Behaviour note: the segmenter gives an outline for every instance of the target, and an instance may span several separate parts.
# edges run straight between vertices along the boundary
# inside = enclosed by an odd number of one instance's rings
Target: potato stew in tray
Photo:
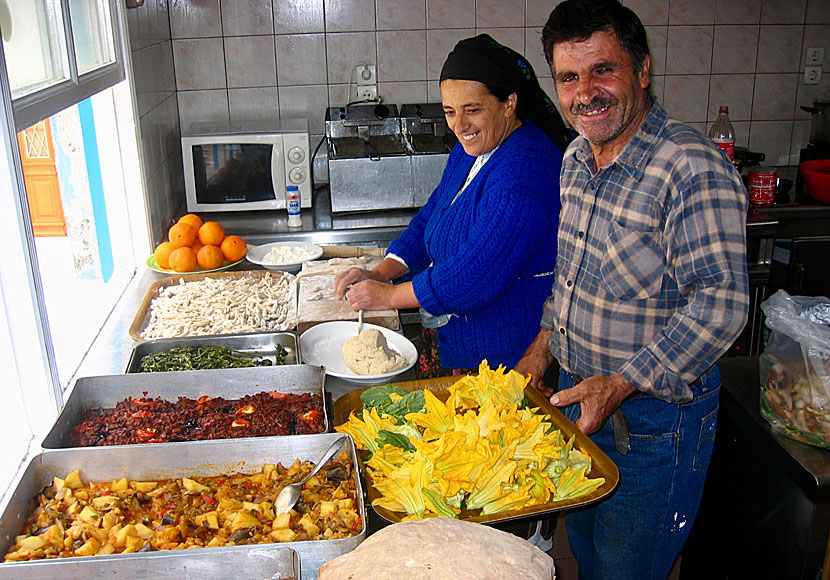
[[[355,548],[366,535],[365,516],[353,442],[348,438],[345,449],[304,485],[299,504],[285,514],[276,513],[274,501],[281,488],[310,474],[325,450],[342,435],[323,434],[249,441],[213,441],[161,446],[132,446],[116,450],[99,448],[46,451],[35,457],[24,474],[11,502],[0,516],[0,550],[4,555],[0,576],[8,571],[5,567],[34,566],[47,559],[71,559],[96,556],[150,558],[165,551],[195,548],[237,551],[264,545],[288,545],[299,553],[305,577],[315,577],[317,568],[325,561]]]
[[[62,411],[43,443],[45,449],[154,443],[320,433],[328,431],[329,424],[324,405],[323,368],[309,365],[288,365],[279,367],[259,367],[84,377],[77,379]]]

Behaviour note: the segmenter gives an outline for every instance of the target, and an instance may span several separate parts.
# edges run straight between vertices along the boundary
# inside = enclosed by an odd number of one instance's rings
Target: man
[[[746,191],[731,163],[707,137],[672,119],[649,92],[650,61],[645,30],[637,15],[614,0],[566,0],[554,9],[542,33],[544,51],[553,74],[560,105],[571,126],[581,135],[567,148],[561,174],[561,209],[554,294],[547,300],[539,334],[514,369],[531,376],[531,383],[548,395],[554,392],[539,380],[556,358],[561,366],[558,391],[551,399],[614,460],[620,470],[620,485],[609,500],[567,514],[569,539],[583,579],[661,579],[667,576],[689,532],[698,507],[714,438],[720,379],[716,364],[746,323],[748,296],[745,250]]]

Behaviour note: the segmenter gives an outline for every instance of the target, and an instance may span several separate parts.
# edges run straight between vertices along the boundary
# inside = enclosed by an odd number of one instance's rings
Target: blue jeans
[[[610,498],[588,507],[568,511],[566,517],[570,545],[578,563],[580,580],[665,580],[690,531],[699,506],[714,442],[721,377],[716,365],[712,372],[698,384],[692,386],[694,400],[683,404],[670,404],[648,396],[631,397],[621,405],[629,426],[631,449],[625,456],[616,450],[610,419],[591,439],[619,466],[620,483]],[[580,413],[578,404],[561,409],[572,420],[576,420]],[[561,372],[559,389],[573,387],[570,375]]]

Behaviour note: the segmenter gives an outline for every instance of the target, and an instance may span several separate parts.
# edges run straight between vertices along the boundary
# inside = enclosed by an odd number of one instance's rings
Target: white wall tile
[[[759,36],[759,45],[757,67],[757,72],[763,73],[772,72],[798,72],[800,59],[802,40],[802,27],[795,25],[761,25]]]
[[[234,122],[239,121],[262,121],[269,122],[278,121],[280,113],[277,87],[229,89],[228,94],[230,120]]]
[[[664,104],[664,100],[665,76],[661,75],[652,75],[650,78],[650,84],[649,89],[651,94],[662,104]]]
[[[326,32],[363,31],[375,30],[375,5],[374,0],[324,0]]]
[[[806,11],[806,0],[763,0],[762,4],[761,19],[761,23],[775,23],[779,24],[792,23],[803,23]]]
[[[684,122],[706,122],[707,108],[709,89],[709,75],[671,75],[665,77],[664,96],[664,106],[670,116]]]
[[[714,42],[712,58],[712,74],[735,73],[753,73],[756,69],[756,58],[758,51],[758,25],[719,25],[714,27]]]
[[[546,23],[552,11],[563,0],[526,0],[526,21],[525,25],[529,27],[537,27],[542,28]]]
[[[222,28],[224,36],[273,34],[273,24],[274,25],[271,0],[222,0],[221,5]]]
[[[795,102],[798,74],[757,74],[755,82],[752,116],[752,121],[770,121],[780,119],[792,119],[795,112]]]
[[[495,40],[501,44],[510,48],[523,55],[525,44],[525,35],[524,28],[478,28],[475,34],[488,34]]]
[[[173,41],[173,52],[174,56],[177,90],[193,90],[222,88],[226,86],[223,42],[221,37],[213,38],[178,40]]]
[[[729,107],[729,116],[731,121],[742,121],[751,119],[755,74],[724,74],[711,76],[710,83],[707,120],[712,123],[717,117],[720,105],[725,105]]]
[[[793,122],[793,133],[790,154],[794,164],[799,161],[800,150],[808,145],[810,141],[811,121],[797,120]]]
[[[311,86],[285,87],[279,87],[279,100],[280,118],[300,117],[308,119],[310,133],[321,135],[325,133],[325,112],[328,105],[328,87],[324,85],[309,85]]]
[[[635,12],[645,26],[654,25],[665,25],[669,23],[669,0],[625,0],[623,4]]]
[[[646,28],[650,59],[650,69],[652,74],[661,75],[665,74],[666,70],[667,46],[668,38],[667,40],[668,26],[647,26]]]
[[[290,85],[326,84],[327,80],[325,36],[321,34],[301,34],[297,35],[277,35],[276,40],[278,82],[279,86]]]
[[[426,29],[425,30],[411,31],[377,32],[378,54],[377,77],[378,82],[403,81],[426,81]]]
[[[378,89],[379,95],[383,97],[384,102],[392,103],[401,105],[405,104],[429,102],[427,95],[427,82],[425,81],[400,82],[378,82]]]
[[[427,30],[427,77],[430,81],[439,79],[441,70],[448,55],[459,41],[476,35],[475,28],[465,29]]]
[[[787,165],[791,163],[790,155],[793,121],[753,121],[750,131],[749,144],[749,150],[765,153],[765,159],[764,164],[774,166]]]
[[[176,39],[183,38],[199,38],[221,36],[222,32],[221,23],[221,14],[219,6],[219,0],[202,0],[198,2],[193,2],[189,0],[171,0],[169,7],[170,26],[172,38]]]
[[[475,28],[476,24],[476,11],[475,13],[476,0],[427,0],[427,29],[455,28]]]
[[[343,106],[355,99],[355,91],[356,89],[354,85],[351,88],[351,95],[349,85],[345,84],[330,84],[328,87],[328,97],[330,106]]]
[[[809,24],[804,27],[800,64],[797,70],[803,72],[803,68],[806,63],[807,49],[811,47],[825,47],[825,52],[824,59],[822,64],[823,68],[830,70],[830,24]],[[826,75],[822,75],[823,81]]]
[[[265,36],[248,36],[226,37],[224,40],[227,82],[229,88],[258,87],[277,86],[277,76],[274,41],[274,35]]]
[[[713,24],[715,19],[715,0],[671,0],[669,12],[669,25],[698,25]]]
[[[807,0],[806,17],[806,23],[811,24],[830,24],[830,0]]]
[[[377,64],[377,57],[376,34],[365,33],[334,33],[326,35],[328,83],[344,83],[355,82],[353,76],[354,68],[358,63]]]
[[[525,7],[524,2],[505,2],[502,0],[477,0],[476,5],[476,28],[483,28],[506,27],[523,27],[525,24]]]
[[[536,75],[540,79],[547,77],[551,77],[550,69],[544,56],[541,36],[542,28],[527,28],[525,32],[525,45],[523,54],[532,66]]]
[[[377,29],[381,31],[386,30],[417,30],[426,28],[426,0],[376,0]]]
[[[716,7],[715,24],[756,24],[760,22],[761,4],[760,0],[718,0]]]
[[[191,123],[201,121],[228,122],[229,118],[228,99],[227,90],[220,90],[179,91],[177,94],[181,129],[183,132]]]
[[[277,34],[304,33],[325,32],[323,0],[274,0],[273,4],[274,16],[274,29]]]
[[[748,148],[749,146],[749,135],[751,124],[747,121],[737,121],[732,123],[735,131],[735,145]],[[708,129],[711,128],[711,123],[707,125],[707,130],[706,134],[708,134]]]
[[[708,74],[711,69],[711,64],[713,40],[713,26],[671,26],[668,32],[666,70],[666,74]]]
[[[437,80],[433,81],[432,80],[427,82],[427,98],[428,102],[441,102],[440,84]]]

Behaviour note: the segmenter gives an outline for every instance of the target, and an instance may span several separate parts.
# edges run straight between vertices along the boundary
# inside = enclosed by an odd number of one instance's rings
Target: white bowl
[[[248,250],[246,257],[248,261],[270,270],[277,270],[292,273],[297,273],[301,268],[303,262],[318,259],[323,255],[323,249],[318,245],[305,242],[291,241],[269,243],[253,247]],[[312,256],[298,262],[285,263],[281,264],[266,263],[264,259],[271,249],[276,247],[300,247],[314,252]]]
[[[403,335],[382,326],[364,323],[363,330],[371,328],[379,330],[385,337],[389,347],[403,356],[407,361],[406,367],[390,373],[374,375],[361,375],[354,372],[345,364],[342,352],[346,340],[357,335],[358,322],[354,321],[335,321],[319,324],[308,329],[300,337],[300,346],[301,356],[304,363],[324,367],[327,374],[355,384],[370,385],[382,384],[412,368],[417,361],[418,355],[416,347]]]

